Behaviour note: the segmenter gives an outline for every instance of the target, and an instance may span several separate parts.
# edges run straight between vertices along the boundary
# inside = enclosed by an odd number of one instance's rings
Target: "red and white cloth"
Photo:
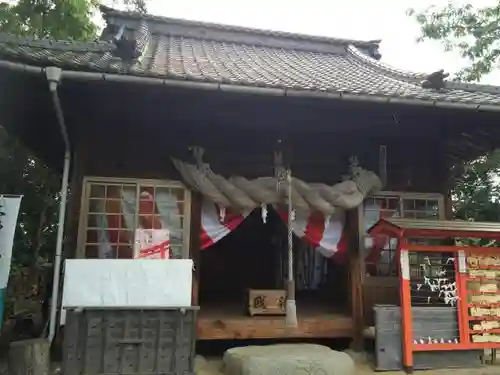
[[[221,215],[221,210],[216,204],[205,198],[202,203],[201,222],[201,242],[200,246],[202,250],[211,246],[236,229],[245,219],[249,213],[243,214],[237,214],[228,209],[225,210],[224,215]]]
[[[348,238],[345,226],[345,212],[340,210],[328,219],[320,213],[312,213],[296,212],[295,218],[292,222],[292,230],[295,235],[316,248],[323,256],[333,259],[338,262],[347,262]],[[248,214],[235,214],[227,210],[223,219],[221,219],[220,209],[212,202],[204,200],[202,207],[201,249],[206,249],[236,229],[245,219]],[[365,258],[367,265],[377,267],[379,263],[389,264],[392,260],[392,252],[388,251],[391,244],[389,238],[382,236],[378,237],[366,237],[365,242],[366,253]],[[372,204],[364,207],[365,219],[365,229],[367,230],[380,218],[381,206]],[[286,224],[288,216],[287,212],[278,211],[279,215]],[[385,215],[396,216],[390,213]]]
[[[345,213],[340,211],[328,220],[322,214],[316,213],[297,213],[292,223],[292,229],[295,235],[316,247],[318,251],[326,257],[330,258],[335,255],[336,258],[347,254],[347,237],[344,230],[345,224]],[[210,201],[205,199],[202,204],[201,223],[201,249],[206,249],[223,238],[234,230],[244,221],[248,214],[236,214],[227,209],[223,216],[217,205]],[[288,213],[278,212],[279,216],[286,222]]]
[[[345,228],[345,212],[340,210],[329,218],[319,213],[310,213],[296,212],[295,218],[292,223],[293,234],[314,246],[323,256],[344,262],[347,258],[347,234]],[[151,197],[146,192],[142,192],[139,205],[140,221],[140,229],[154,233],[154,238],[147,247],[142,246],[142,256],[168,258],[166,251],[171,252],[171,241],[177,239],[170,236],[177,236],[181,226],[177,221],[180,212],[174,197],[163,196],[157,201]],[[99,257],[104,258],[112,256],[112,248],[114,243],[125,243],[129,241],[130,231],[125,228],[134,228],[134,222],[136,202],[134,193],[116,189],[116,200],[110,201],[115,207],[111,207],[109,201],[106,207],[107,214],[99,215],[97,225],[102,228],[97,235],[96,240],[99,244]],[[226,209],[223,216],[215,203],[204,198],[202,205],[201,220],[201,249],[206,249],[236,229],[245,219],[249,213],[242,214]],[[383,256],[388,256],[389,252],[383,250],[388,248],[388,239],[367,239],[366,248],[371,250],[366,259],[370,263],[377,263]],[[367,221],[367,228],[371,225],[373,220],[378,220],[380,209],[376,210],[372,208],[367,213],[377,216]],[[133,253],[127,256],[128,249],[118,249],[118,257],[133,257]],[[165,231],[173,228],[168,238],[156,238]],[[287,212],[277,212],[286,223],[287,219]],[[139,256],[136,251],[135,257]]]
[[[330,258],[335,256],[336,260],[344,259],[347,252],[347,237],[345,229],[345,212],[340,210],[328,219],[322,214],[316,212],[312,213],[296,212],[294,220],[292,222],[292,231],[298,237],[313,246],[325,257]],[[286,223],[288,219],[288,213],[278,211],[278,214]]]

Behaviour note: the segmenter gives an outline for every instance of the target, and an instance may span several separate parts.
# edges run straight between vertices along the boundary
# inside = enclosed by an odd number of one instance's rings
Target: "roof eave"
[[[423,99],[353,93],[337,91],[315,91],[277,87],[265,87],[235,84],[229,84],[210,82],[197,82],[193,81],[168,78],[141,76],[136,76],[121,74],[94,72],[87,72],[72,70],[63,70],[62,75],[62,79],[67,79],[85,81],[108,81],[128,83],[132,84],[161,85],[173,87],[178,87],[202,90],[232,92],[273,96],[303,97],[354,101],[359,101],[433,107],[465,109],[472,110],[496,112],[500,111],[500,105],[496,105],[476,103],[466,103],[446,101],[428,100]],[[45,68],[31,65],[0,60],[0,67],[33,74],[45,74]]]

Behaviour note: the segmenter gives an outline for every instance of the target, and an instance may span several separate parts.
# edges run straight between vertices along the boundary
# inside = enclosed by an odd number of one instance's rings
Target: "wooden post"
[[[413,327],[411,299],[411,290],[409,276],[409,263],[408,256],[407,239],[401,236],[398,239],[397,255],[399,263],[400,299],[400,305],[402,320],[401,328],[402,330],[402,348],[403,366],[405,371],[410,374],[413,373]]]
[[[8,371],[9,375],[49,375],[50,369],[50,342],[45,338],[41,339],[34,339],[15,342],[11,343],[9,353],[9,358]]]
[[[202,201],[202,196],[198,193],[192,193],[191,202],[191,215],[189,247],[190,257],[193,261],[195,266],[193,276],[192,305],[196,306],[199,305],[199,294],[200,272],[200,258],[199,254],[200,246],[201,217]]]
[[[440,183],[439,192],[443,194],[444,200],[444,220],[453,220],[453,211],[451,194],[454,186],[454,176],[452,170],[453,163],[452,160],[447,153],[447,146],[445,141],[442,140],[447,139],[447,134],[444,128],[441,131],[442,134],[441,141],[438,141],[437,149],[440,153],[439,160],[440,158],[439,175],[440,175],[439,182]]]
[[[454,217],[453,211],[452,200],[451,196],[454,185],[453,176],[451,169],[451,163],[446,158],[443,164],[443,176],[444,178],[442,182],[441,191],[443,195],[444,199],[444,215],[446,220],[453,220],[453,215]]]
[[[364,348],[364,340],[363,336],[364,324],[363,304],[362,281],[363,272],[362,267],[362,259],[360,246],[359,235],[358,210],[354,209],[347,212],[346,224],[349,231],[349,243],[348,254],[350,297],[351,312],[353,321],[353,340],[351,346],[352,351],[361,352]]]

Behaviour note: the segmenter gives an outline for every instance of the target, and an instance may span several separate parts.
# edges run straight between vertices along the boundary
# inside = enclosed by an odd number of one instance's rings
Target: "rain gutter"
[[[330,99],[352,101],[360,101],[393,104],[412,105],[445,108],[451,108],[488,111],[500,111],[500,105],[494,105],[433,100],[426,100],[411,98],[405,98],[398,96],[387,96],[347,93],[343,92],[337,92],[315,91],[285,88],[273,88],[228,84],[205,82],[197,82],[182,80],[118,74],[64,70],[61,75],[65,79],[81,81],[107,81],[120,83],[160,85],[165,86],[203,90],[229,92],[273,96],[300,97]],[[4,61],[0,61],[0,67],[36,74],[42,74],[47,68],[43,68],[24,64]]]

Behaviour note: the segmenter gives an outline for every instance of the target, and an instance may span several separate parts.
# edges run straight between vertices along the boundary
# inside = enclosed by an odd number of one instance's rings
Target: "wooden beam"
[[[197,339],[202,340],[210,340],[219,339],[234,340],[257,339],[298,338],[325,338],[330,339],[352,337],[352,318],[345,314],[324,311],[320,309],[316,311],[303,308],[298,317],[298,326],[293,328],[286,326],[284,316],[257,316],[251,317],[239,311],[235,311],[226,305],[215,309],[206,307],[199,312],[197,327]]]
[[[362,286],[363,270],[363,258],[361,255],[361,250],[359,238],[359,225],[358,214],[359,210],[355,209],[347,211],[347,225],[349,229],[349,243],[348,254],[350,298],[351,312],[353,323],[353,340],[351,345],[351,349],[358,352],[362,351],[364,346],[363,329],[364,331],[364,318]]]

